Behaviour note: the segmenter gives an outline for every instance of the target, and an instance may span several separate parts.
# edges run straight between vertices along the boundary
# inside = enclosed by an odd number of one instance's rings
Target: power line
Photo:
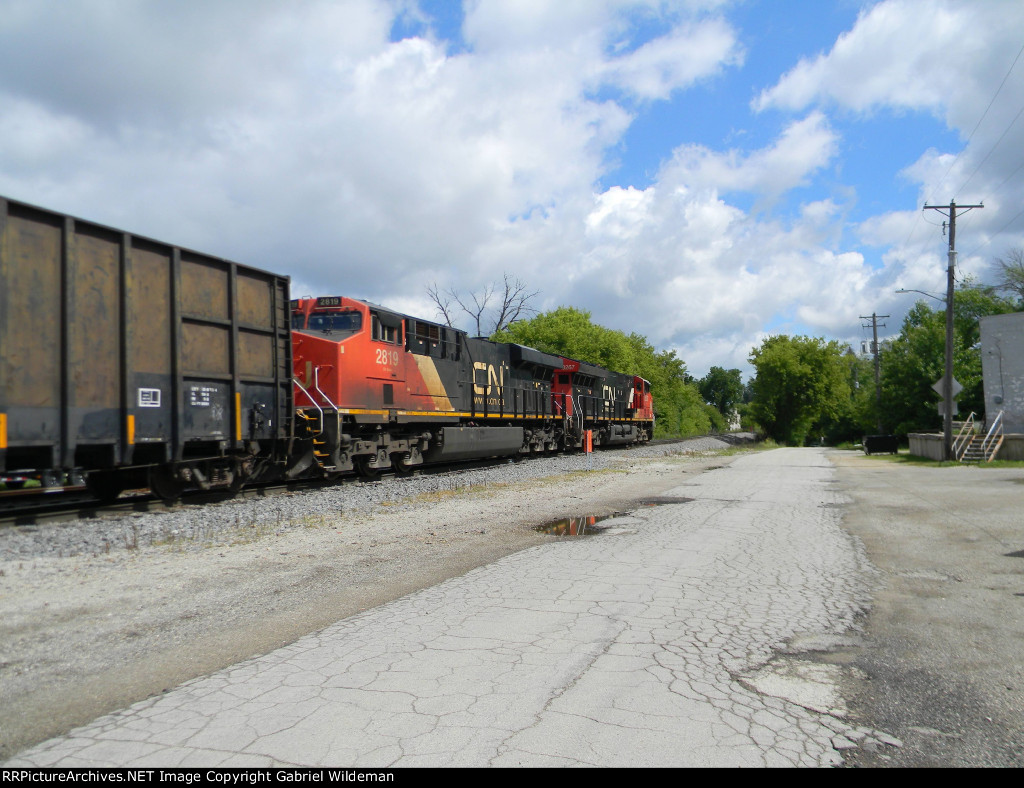
[[[1024,161],[1022,161],[1020,165],[1019,165],[990,193],[995,194],[1018,172],[1024,167]]]
[[[983,248],[991,243],[994,238],[1000,234],[1016,220],[1024,214],[1024,208],[1023,208],[1000,228],[989,236],[989,238],[965,256],[971,257]]]
[[[960,151],[954,159],[947,171],[936,185],[935,191],[941,186],[959,159],[961,154],[966,150],[978,129],[992,107],[1001,91],[1024,51],[1024,44],[1016,55],[999,86],[993,95],[988,105],[976,124]],[[963,186],[955,192],[962,192]]]
[[[932,191],[933,194],[941,187],[961,156],[966,150],[974,136],[991,109],[1021,57],[1024,53],[1024,45],[1022,45],[1006,72],[999,86],[993,95],[984,111],[975,125],[964,144]],[[919,225],[919,222],[923,220],[923,213],[917,213],[916,218],[907,237],[903,243],[899,248],[902,253],[909,245]],[[1024,162],[1020,166],[997,187],[995,191],[998,191],[1015,174],[1024,166]],[[975,171],[961,187],[957,192],[961,192],[980,167],[980,163]],[[1004,137],[1017,118],[1007,127],[997,144]],[[994,145],[982,162],[982,165],[995,147]],[[925,201],[926,207],[932,195],[930,195]],[[925,221],[930,224],[933,223]]]
[[[1013,120],[1009,123],[1004,131],[992,146],[988,152],[975,168],[967,179],[957,191],[959,194],[963,191],[973,178],[999,145],[1019,118],[1024,114],[1024,106],[1022,106]]]

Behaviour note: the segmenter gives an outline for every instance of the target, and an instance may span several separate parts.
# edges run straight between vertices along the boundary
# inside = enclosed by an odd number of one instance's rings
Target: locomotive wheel
[[[167,466],[155,466],[149,472],[149,487],[152,492],[167,503],[173,503],[180,498],[186,487],[185,483],[176,477],[172,469]]]
[[[354,457],[354,464],[359,475],[365,479],[371,480],[380,477],[380,469],[369,465],[370,458],[364,456]]]
[[[406,461],[406,457],[398,455],[392,456],[392,466],[395,472],[398,476],[407,477],[413,475],[416,466],[409,465]]]

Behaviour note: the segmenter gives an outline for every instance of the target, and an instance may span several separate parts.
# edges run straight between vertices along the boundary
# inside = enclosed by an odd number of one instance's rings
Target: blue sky
[[[675,350],[698,377],[712,365],[749,370],[748,355],[770,332],[802,333],[857,344],[865,335],[860,314],[886,314],[894,332],[913,301],[895,289],[943,290],[946,251],[938,214],[921,212],[923,203],[986,203],[959,225],[960,277],[993,278],[993,259],[1024,243],[1024,56],[1024,4],[1016,0],[904,0],[809,2],[754,0],[312,0],[300,4],[263,0],[79,0],[0,0],[0,194],[290,275],[295,294],[349,294],[434,318],[427,287],[477,294],[509,274],[538,292],[536,308],[576,305],[610,328],[643,333],[659,348]]]

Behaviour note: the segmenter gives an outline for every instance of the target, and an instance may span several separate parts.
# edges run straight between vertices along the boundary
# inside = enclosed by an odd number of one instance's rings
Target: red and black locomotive
[[[541,453],[582,447],[585,431],[592,430],[594,445],[626,444],[648,440],[654,427],[650,385],[640,377],[625,375],[514,344],[495,343],[443,325],[398,314],[380,306],[341,296],[293,300],[292,342],[298,419],[314,442],[312,463],[331,474],[355,470],[369,477],[390,466],[401,474],[423,463],[479,457]]]
[[[649,384],[645,380],[518,345],[496,343],[362,301],[336,296],[288,300],[288,278],[0,197],[0,478],[28,471],[50,486],[83,480],[100,496],[110,498],[126,488],[147,487],[169,499],[188,489],[237,488],[249,481],[279,478],[332,477],[352,471],[371,477],[388,467],[404,474],[425,463],[483,457],[528,455],[580,448],[589,430],[595,446],[644,442],[652,436],[654,418]]]

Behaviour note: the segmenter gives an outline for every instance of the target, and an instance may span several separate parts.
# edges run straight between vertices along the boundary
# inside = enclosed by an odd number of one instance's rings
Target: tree
[[[844,441],[860,440],[863,435],[875,433],[877,429],[877,405],[873,365],[872,361],[859,357],[849,348],[842,359],[849,390],[849,399],[845,402],[840,402],[836,412],[823,418],[819,426],[819,430],[828,444],[834,444]]]
[[[945,307],[933,308],[923,301],[918,301],[905,318],[900,334],[892,341],[889,350],[881,356],[883,413],[883,422],[896,433],[902,435],[916,431],[933,431],[941,428],[941,419],[937,409],[938,396],[931,386],[944,376],[945,322]],[[960,413],[984,414],[984,397],[980,345],[980,317],[1011,312],[1018,307],[1010,299],[997,295],[994,288],[979,288],[969,281],[962,284],[954,293],[953,357],[954,361],[953,375],[964,388],[957,400]]]
[[[1014,293],[1024,307],[1024,249],[1018,247],[1008,251],[1005,257],[996,259],[996,263],[1000,270],[998,276],[997,289]]]
[[[822,430],[825,424],[840,417],[850,401],[849,368],[844,362],[844,348],[837,342],[816,338],[779,335],[766,338],[760,347],[752,349],[750,359],[757,372],[753,381],[754,398],[751,404],[751,415],[770,438],[791,445],[802,445],[810,434]]]
[[[521,280],[505,273],[502,285],[492,283],[479,292],[472,292],[467,295],[461,294],[454,287],[442,292],[435,282],[429,286],[427,292],[447,326],[454,327],[454,319],[460,309],[473,321],[477,336],[484,336],[507,329],[510,325],[528,314],[537,313],[529,304],[540,292],[530,291]]]
[[[722,416],[727,420],[743,400],[744,388],[740,369],[726,370],[717,366],[712,366],[706,376],[698,381],[697,386],[705,402],[715,407]]]
[[[705,404],[695,386],[686,382],[686,365],[671,351],[656,351],[646,338],[635,333],[627,334],[593,323],[588,311],[563,306],[530,319],[517,322],[491,336],[494,341],[518,343],[545,352],[594,364],[614,371],[639,375],[651,383],[656,419],[655,434],[659,437],[681,436],[707,433],[714,427],[718,429],[725,428],[721,417],[714,408]]]

